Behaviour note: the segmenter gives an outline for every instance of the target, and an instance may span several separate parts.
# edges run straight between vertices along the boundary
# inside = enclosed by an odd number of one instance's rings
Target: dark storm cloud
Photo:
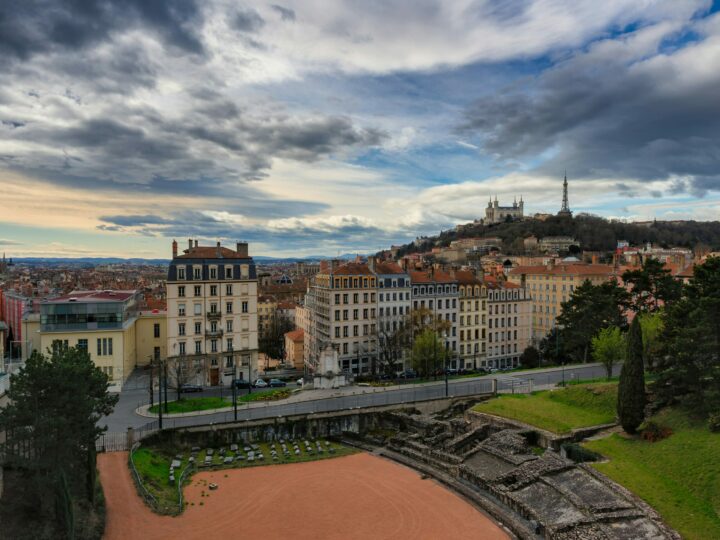
[[[235,29],[244,32],[248,32],[250,33],[259,31],[263,27],[265,23],[264,19],[260,16],[256,10],[251,8],[240,10],[234,17],[232,22]]]
[[[136,26],[153,32],[167,44],[191,53],[203,53],[203,47],[195,32],[202,22],[200,10],[194,0],[63,0],[24,0],[18,2],[10,1],[0,3],[0,58],[11,59],[26,59],[34,55],[56,50],[78,50],[109,39],[114,32],[127,30]]]
[[[720,190],[720,101],[716,96],[720,84],[720,71],[688,70],[682,67],[689,59],[676,59],[670,54],[649,61],[646,56],[624,60],[622,51],[611,50],[603,54],[590,52],[573,57],[544,72],[525,86],[478,99],[466,112],[464,120],[458,131],[464,134],[478,134],[484,151],[504,161],[532,158],[550,150],[552,156],[537,168],[537,172],[559,176],[566,167],[569,176],[575,178],[634,178],[647,181],[664,180],[675,176],[688,177],[685,182],[677,183],[671,192],[690,191],[698,195],[710,190]]]
[[[296,21],[296,16],[295,11],[286,7],[280,5],[274,4],[270,7],[280,14],[281,19],[284,21]]]

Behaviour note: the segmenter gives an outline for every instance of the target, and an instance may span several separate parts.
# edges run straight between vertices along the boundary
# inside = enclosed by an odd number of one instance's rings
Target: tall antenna
[[[563,190],[563,194],[561,210],[558,212],[558,216],[571,216],[572,213],[569,207],[568,196],[568,184],[566,170],[564,175]]]

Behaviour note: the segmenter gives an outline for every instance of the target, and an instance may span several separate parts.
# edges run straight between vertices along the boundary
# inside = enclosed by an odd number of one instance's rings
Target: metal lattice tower
[[[558,212],[558,216],[571,216],[572,213],[569,207],[568,198],[568,187],[567,176],[566,171],[564,177],[563,189],[563,193],[562,206],[560,212]]]

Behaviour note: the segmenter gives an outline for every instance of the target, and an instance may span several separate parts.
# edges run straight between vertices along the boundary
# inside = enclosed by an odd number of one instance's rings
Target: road
[[[244,420],[344,410],[356,408],[397,404],[445,397],[445,382],[441,382],[421,384],[409,384],[399,388],[346,387],[335,391],[310,391],[302,396],[302,400],[279,403],[267,402],[263,404],[239,405],[237,419]],[[590,364],[546,369],[450,380],[448,390],[450,396],[464,396],[492,392],[493,379],[497,379],[499,391],[511,391],[531,383],[533,388],[557,384],[563,380],[570,380],[599,378],[605,375],[604,367],[597,364]],[[138,428],[153,420],[134,413],[138,407],[148,403],[147,375],[137,371],[128,381],[120,395],[120,399],[112,415],[101,420],[99,424],[107,426],[109,432],[123,432],[129,427]],[[187,417],[165,418],[163,427],[168,428],[234,421],[234,411],[226,412]],[[212,389],[192,396],[219,395],[220,389]],[[173,393],[169,391],[169,398],[174,399]],[[230,391],[225,387],[223,396]],[[621,367],[616,366],[616,374]],[[315,393],[319,398],[313,400]]]

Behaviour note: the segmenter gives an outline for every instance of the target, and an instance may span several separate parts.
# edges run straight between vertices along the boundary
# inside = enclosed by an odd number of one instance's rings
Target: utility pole
[[[154,395],[153,386],[154,378],[153,374],[154,370],[152,355],[148,355],[150,363],[149,389],[150,407],[154,406]]]
[[[159,396],[158,401],[159,423],[159,429],[162,430],[163,428],[163,417],[162,394],[162,378],[163,380],[162,366],[159,361],[158,371],[159,381],[158,388]]]
[[[164,372],[163,374],[164,380],[164,403],[165,413],[168,414],[168,382],[167,365],[167,361],[162,363]]]

